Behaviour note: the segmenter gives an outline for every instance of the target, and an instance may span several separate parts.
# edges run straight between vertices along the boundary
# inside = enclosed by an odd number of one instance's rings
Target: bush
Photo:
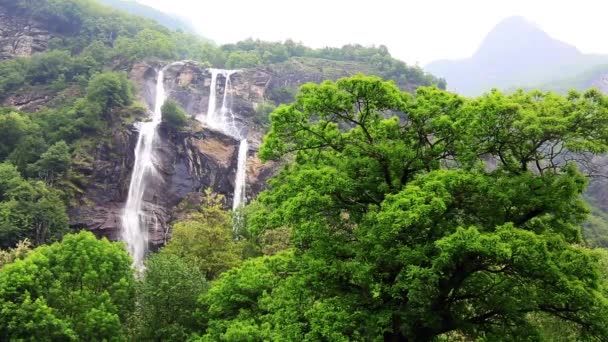
[[[122,244],[112,243],[105,239],[99,241],[90,231],[66,236],[61,242],[37,248],[29,253],[24,259],[4,266],[0,275],[0,340],[7,341],[26,340],[49,341],[115,341],[126,340],[126,335],[122,324],[132,311],[135,290],[133,272],[130,259]]]
[[[133,97],[132,87],[127,77],[126,73],[107,72],[96,75],[91,79],[87,88],[87,100],[90,102],[96,103],[102,106],[102,111],[106,113],[117,107],[123,107],[131,104]]]
[[[184,110],[173,100],[167,100],[161,108],[162,116],[162,122],[167,125],[171,129],[176,130],[180,129],[185,126],[188,121],[188,116]]]
[[[261,60],[257,53],[252,51],[237,51],[230,54],[226,63],[226,67],[231,69],[242,68],[248,68],[255,67],[261,64]]]
[[[263,127],[267,127],[269,125],[270,121],[269,117],[272,112],[277,108],[272,102],[264,101],[260,103],[255,107],[255,117],[254,119],[257,124]]]
[[[38,245],[58,240],[69,230],[65,205],[61,200],[61,192],[40,181],[23,179],[16,167],[8,163],[0,163],[0,247],[12,247],[19,241],[26,238]]]
[[[289,103],[295,101],[295,97],[297,92],[296,88],[285,86],[281,87],[271,88],[269,92],[268,98],[275,103],[279,104],[284,103]]]

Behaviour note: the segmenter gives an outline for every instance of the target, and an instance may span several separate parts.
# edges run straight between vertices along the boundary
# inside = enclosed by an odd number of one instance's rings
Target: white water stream
[[[139,269],[143,269],[143,264],[148,248],[148,232],[151,224],[158,226],[157,217],[151,217],[143,211],[143,199],[147,184],[158,174],[155,164],[154,148],[157,137],[157,129],[162,119],[162,113],[161,109],[166,99],[164,83],[164,73],[166,69],[177,63],[173,63],[160,70],[157,76],[155,108],[149,121],[139,123],[139,137],[134,151],[135,159],[126,204],[121,218],[122,228],[122,240],[126,242],[129,252],[133,259],[134,266]],[[233,204],[234,210],[246,202],[246,166],[248,147],[248,143],[237,125],[234,114],[231,109],[231,82],[230,77],[237,70],[210,69],[212,75],[209,101],[207,114],[205,122],[209,126],[233,137],[240,140]],[[224,91],[221,108],[217,111],[217,94],[216,90],[218,74],[225,77]]]
[[[248,143],[247,139],[242,139],[239,145],[238,160],[234,194],[233,203],[233,210],[235,210],[246,202],[246,168],[248,148]]]
[[[233,111],[231,107],[231,90],[232,86],[230,76],[239,70],[210,69],[211,75],[209,102],[205,123],[210,127],[218,130],[235,138],[240,140],[233,203],[233,209],[237,209],[238,207],[246,202],[246,167],[248,147],[248,142],[239,128]],[[222,75],[225,79],[224,90],[221,107],[217,110],[217,83],[218,75]]]
[[[154,162],[154,147],[157,137],[157,128],[161,121],[162,117],[161,108],[166,98],[164,84],[164,72],[170,65],[159,71],[157,77],[155,108],[149,121],[139,123],[139,134],[137,143],[134,152],[135,160],[132,173],[127,200],[121,219],[122,223],[122,240],[126,242],[129,252],[133,259],[134,266],[141,269],[148,247],[148,232],[150,224],[158,225],[158,221],[156,217],[149,217],[143,210],[143,198],[147,183],[149,182],[150,178],[156,176],[157,172]]]

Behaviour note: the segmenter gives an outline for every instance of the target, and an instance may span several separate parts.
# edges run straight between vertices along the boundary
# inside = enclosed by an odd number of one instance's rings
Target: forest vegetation
[[[446,82],[392,57],[385,46],[312,49],[292,41],[268,42],[251,39],[221,47],[183,31],[172,31],[152,21],[128,15],[87,0],[0,0],[0,4],[16,14],[27,13],[61,34],[44,53],[0,61],[0,100],[26,89],[54,94],[49,105],[36,112],[0,107],[0,341],[550,341],[604,341],[608,339],[608,229],[605,216],[582,197],[591,179],[592,157],[608,154],[608,97],[595,89],[563,95],[535,90],[504,93],[495,89],[473,98],[446,91]],[[147,110],[137,99],[126,71],[140,60],[170,61],[190,59],[211,67],[248,68],[291,61],[295,58],[366,62],[372,73],[301,86],[295,94],[277,94],[290,99],[289,103],[268,99],[256,108],[255,121],[268,129],[259,151],[261,159],[282,165],[258,198],[235,211],[225,211],[225,198],[208,190],[201,193],[202,203],[172,223],[172,237],[165,246],[149,255],[142,270],[135,269],[124,245],[70,227],[66,210],[84,190],[80,165],[92,162],[92,147],[144,116]],[[167,101],[162,109],[162,124],[175,132],[189,125],[189,118],[176,102]]]

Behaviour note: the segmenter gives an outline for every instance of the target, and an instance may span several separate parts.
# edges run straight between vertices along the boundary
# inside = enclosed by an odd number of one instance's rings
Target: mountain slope
[[[192,24],[184,19],[171,15],[165,13],[149,6],[147,6],[131,0],[98,0],[99,3],[125,12],[131,14],[151,19],[159,23],[168,28],[175,30],[180,30],[193,33],[196,31]]]
[[[471,58],[460,60],[447,60],[432,62],[425,68],[430,72],[436,75],[447,79],[449,89],[467,95],[477,95],[492,88],[508,88],[544,84],[550,80],[573,77],[597,65],[608,62],[608,56],[590,55],[582,54],[576,47],[552,38],[538,27],[521,17],[510,17],[499,23],[484,39],[475,53]]]
[[[18,161],[24,177],[30,176],[28,165],[36,163],[49,147],[63,141],[75,159],[69,164],[70,173],[53,181],[53,187],[66,193],[63,213],[72,228],[89,230],[112,239],[120,239],[120,218],[129,186],[137,134],[133,121],[140,121],[154,107],[158,72],[162,66],[178,60],[192,61],[175,64],[165,75],[167,97],[176,101],[193,117],[207,112],[213,78],[208,67],[240,69],[231,79],[235,117],[246,123],[252,154],[261,141],[268,119],[268,110],[278,104],[291,102],[298,87],[307,82],[317,82],[364,73],[392,80],[404,90],[411,91],[422,85],[444,84],[417,66],[410,66],[392,57],[386,48],[349,45],[339,48],[312,49],[295,42],[266,42],[252,39],[222,46],[211,44],[194,35],[171,30],[155,22],[102,5],[93,0],[0,0],[0,132],[14,131],[12,124],[23,126],[18,139],[9,137],[10,144],[0,141],[0,164],[21,151],[33,151]],[[202,130],[200,124],[192,120],[188,129],[180,134],[161,135],[159,146],[165,153],[161,159],[163,174],[171,178],[161,184],[164,188],[150,187],[150,206],[158,222],[150,236],[151,244],[164,243],[173,207],[187,197],[188,193],[210,188],[223,195],[231,203],[240,142],[221,133]],[[256,159],[248,158],[254,169],[247,181],[249,199],[264,187],[263,179],[273,174]],[[102,93],[112,95],[123,92],[120,98],[127,104],[106,109],[90,99],[99,99],[97,90],[111,84],[118,86]],[[214,88],[219,94],[226,91],[226,79]],[[3,110],[11,115],[11,122],[3,121]],[[134,85],[135,92],[131,94],[126,75]],[[33,132],[24,130],[31,125]],[[29,137],[40,138],[31,142]]]
[[[552,91],[564,94],[573,89],[581,92],[593,87],[605,93],[608,93],[608,63],[606,64],[601,64],[595,65],[588,69],[580,73],[573,76],[551,80],[536,86],[535,88],[539,88],[546,91]]]

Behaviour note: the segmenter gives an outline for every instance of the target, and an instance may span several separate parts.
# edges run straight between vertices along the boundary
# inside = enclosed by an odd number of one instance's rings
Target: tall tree
[[[181,258],[190,265],[195,265],[199,268],[206,279],[211,280],[223,272],[239,264],[241,257],[242,248],[240,243],[234,239],[230,217],[228,213],[223,210],[222,205],[223,197],[206,190],[200,212],[192,214],[185,220],[173,224],[173,231],[171,240],[163,250],[163,253],[174,255]]]
[[[9,163],[1,163],[0,168],[0,247],[10,247],[21,240],[27,238],[37,245],[58,240],[69,231],[68,222],[65,205],[61,198],[61,193],[41,181],[29,180],[24,180],[14,166]]]
[[[490,340],[540,338],[539,314],[571,325],[577,336],[602,340],[608,337],[608,301],[603,292],[597,256],[580,246],[580,227],[588,211],[581,197],[587,182],[583,172],[592,170],[585,156],[608,151],[608,99],[595,91],[563,97],[551,94],[517,92],[508,96],[496,91],[471,101],[435,88],[419,88],[413,97],[400,91],[395,85],[376,78],[357,76],[333,82],[303,86],[295,104],[279,107],[271,116],[272,127],[260,150],[265,159],[291,156],[292,161],[270,183],[270,188],[259,197],[260,209],[249,218],[251,232],[290,227],[298,268],[261,300],[243,305],[243,310],[262,309],[257,326],[265,328],[273,339],[426,341],[449,334]],[[252,327],[241,322],[242,330]]]
[[[42,153],[39,160],[30,166],[30,173],[35,175],[52,185],[57,177],[63,176],[68,171],[71,161],[71,156],[69,146],[64,141],[60,141],[48,148],[46,152]]]
[[[126,74],[122,73],[107,72],[96,75],[91,79],[87,88],[87,100],[91,102],[96,103],[102,106],[102,110],[105,115],[109,115],[112,110],[118,107],[126,106],[131,103],[133,98],[131,86]]]
[[[204,276],[196,265],[187,263],[177,256],[162,252],[152,255],[146,262],[146,267],[143,280],[138,288],[136,316],[134,316],[135,334],[135,340],[148,341],[185,341],[198,325],[194,317],[198,297],[206,290],[208,286]]]
[[[66,236],[63,241],[37,248],[29,253],[26,258],[4,266],[0,274],[0,339],[5,340],[105,340],[124,340],[126,336],[123,324],[132,310],[134,291],[134,277],[130,259],[122,244],[96,239],[90,232],[82,232],[78,234]]]

